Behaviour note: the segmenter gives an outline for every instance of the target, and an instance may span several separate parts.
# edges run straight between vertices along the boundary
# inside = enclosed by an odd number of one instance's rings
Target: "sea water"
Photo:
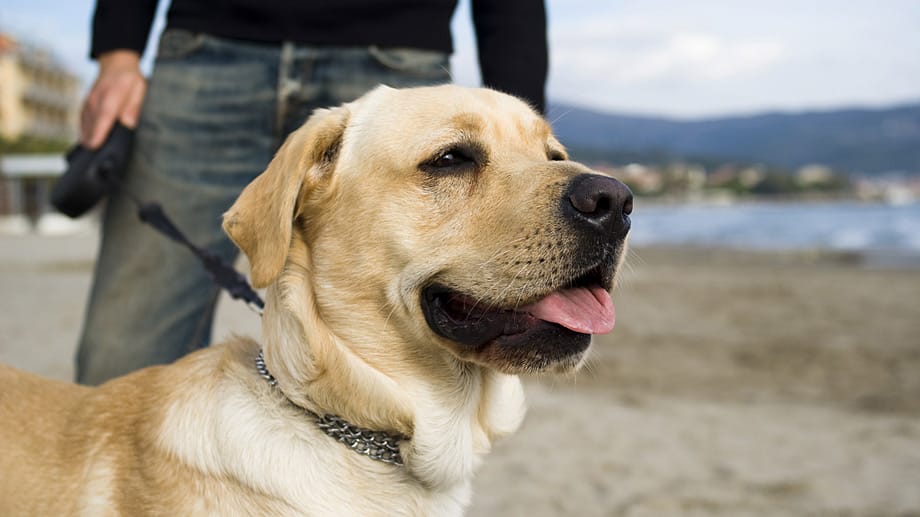
[[[891,255],[920,263],[920,202],[897,204],[850,202],[748,202],[724,205],[690,204],[678,205],[646,204],[640,199],[635,203],[630,241],[634,246],[671,244],[726,247],[759,250],[787,250],[820,249]]]

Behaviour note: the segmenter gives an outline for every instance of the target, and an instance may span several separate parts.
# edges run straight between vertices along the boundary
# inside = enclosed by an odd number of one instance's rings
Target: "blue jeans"
[[[232,263],[239,252],[221,230],[221,217],[244,187],[263,170],[288,133],[300,126],[314,109],[349,102],[380,83],[400,87],[449,82],[448,55],[438,52],[404,49],[303,47],[290,44],[271,46],[235,41],[173,29],[164,31],[142,111],[126,181],[129,189],[145,200],[158,201],[190,240]],[[94,385],[148,365],[168,363],[210,343],[211,326],[219,290],[192,253],[138,221],[135,208],[124,195],[116,193],[109,199],[102,224],[102,239],[77,356],[77,382]]]

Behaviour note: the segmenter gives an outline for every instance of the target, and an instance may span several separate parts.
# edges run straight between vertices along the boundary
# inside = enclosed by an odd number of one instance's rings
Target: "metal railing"
[[[15,218],[28,220],[34,225],[43,215],[55,212],[50,203],[51,188],[55,180],[66,171],[67,164],[64,156],[58,154],[0,155],[0,218]]]

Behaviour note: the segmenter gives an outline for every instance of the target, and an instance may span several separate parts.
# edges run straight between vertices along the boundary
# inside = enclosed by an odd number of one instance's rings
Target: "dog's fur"
[[[471,476],[493,441],[518,429],[525,410],[518,373],[541,370],[572,371],[583,361],[585,350],[557,352],[531,344],[464,346],[433,332],[420,304],[424,288],[435,283],[460,290],[484,305],[513,308],[529,303],[570,282],[584,267],[575,263],[582,243],[560,219],[559,204],[571,179],[591,171],[569,160],[542,118],[517,99],[489,90],[445,86],[409,90],[377,89],[353,103],[317,113],[288,139],[266,171],[248,186],[224,218],[224,228],[249,258],[254,286],[267,288],[262,341],[240,338],[196,352],[171,365],[151,367],[91,388],[47,380],[0,366],[0,515],[387,515],[460,515],[470,499]],[[302,409],[338,415],[361,427],[400,433],[412,438],[400,444],[405,467],[388,465],[360,456],[321,432]],[[592,245],[611,250],[603,259],[608,290],[625,249],[625,235]],[[253,367],[260,347],[279,387],[273,389]],[[457,147],[470,161],[436,160]]]

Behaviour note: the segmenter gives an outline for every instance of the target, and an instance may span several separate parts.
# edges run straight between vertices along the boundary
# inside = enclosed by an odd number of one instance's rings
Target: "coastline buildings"
[[[626,183],[636,195],[657,199],[663,202],[702,202],[726,204],[745,199],[784,201],[801,200],[843,200],[847,199],[894,204],[908,204],[920,199],[920,175],[847,175],[821,165],[808,165],[794,170],[774,169],[762,164],[719,163],[697,164],[688,161],[674,160],[662,163],[615,165],[607,163],[588,163],[593,169],[617,178]]]
[[[11,141],[27,138],[70,141],[76,138],[80,79],[61,65],[48,50],[17,41],[9,35],[0,33],[0,138]]]
[[[77,137],[77,118],[81,85],[79,78],[56,60],[51,51],[38,46],[18,41],[9,35],[0,33],[0,143],[0,156],[9,148],[17,148],[17,142],[74,142]],[[63,157],[59,155],[8,155],[0,157],[0,232],[27,232],[47,214],[52,213],[48,203],[51,185],[65,167]]]

